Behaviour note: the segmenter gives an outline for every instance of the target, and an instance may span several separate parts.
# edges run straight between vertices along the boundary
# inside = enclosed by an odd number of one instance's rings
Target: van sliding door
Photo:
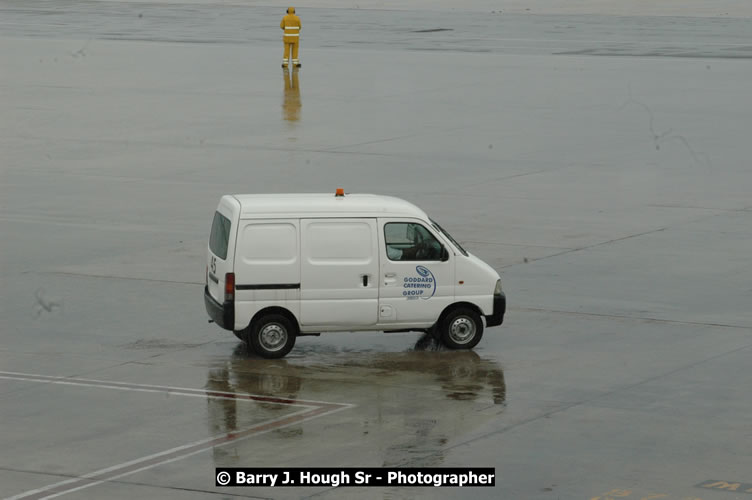
[[[301,219],[301,297],[300,322],[306,326],[333,326],[342,325],[365,326],[376,324],[378,303],[378,275],[379,271],[377,225],[376,219],[362,218],[340,219]]]

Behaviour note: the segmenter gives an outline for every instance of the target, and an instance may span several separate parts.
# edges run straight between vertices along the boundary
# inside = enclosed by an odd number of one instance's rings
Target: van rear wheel
[[[459,308],[448,313],[444,318],[439,326],[439,330],[442,342],[448,347],[452,349],[470,349],[477,345],[482,338],[483,330],[483,323],[481,317],[473,309]]]
[[[296,330],[294,326],[287,317],[277,314],[268,314],[255,321],[248,333],[247,342],[256,353],[265,358],[280,358],[288,354],[295,344],[296,338]]]

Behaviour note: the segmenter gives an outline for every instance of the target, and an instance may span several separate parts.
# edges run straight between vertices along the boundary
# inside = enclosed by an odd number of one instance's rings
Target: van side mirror
[[[445,262],[449,260],[449,253],[446,247],[442,246],[441,255],[441,259],[439,259],[443,262]]]

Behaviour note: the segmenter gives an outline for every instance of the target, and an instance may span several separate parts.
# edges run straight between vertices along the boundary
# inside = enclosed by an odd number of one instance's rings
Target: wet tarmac
[[[752,495],[752,369],[752,175],[748,151],[752,32],[749,19],[696,17],[686,10],[669,16],[612,16],[579,7],[577,14],[302,8],[301,71],[281,71],[280,8],[229,4],[0,1],[0,498],[351,498],[658,499],[744,499]],[[417,333],[340,333],[301,338],[288,358],[272,361],[250,356],[233,335],[207,323],[202,297],[206,237],[219,196],[233,192],[333,192],[335,188],[400,196],[420,205],[469,249],[500,271],[510,307],[504,326],[490,328],[473,352],[449,352]],[[496,467],[494,489],[214,488],[215,466]]]

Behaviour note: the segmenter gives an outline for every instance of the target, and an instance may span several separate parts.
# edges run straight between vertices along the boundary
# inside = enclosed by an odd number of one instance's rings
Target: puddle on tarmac
[[[419,461],[421,465],[437,465],[443,462],[443,450],[454,442],[471,437],[485,425],[499,419],[505,408],[506,388],[502,367],[496,362],[482,357],[473,351],[452,351],[444,349],[428,336],[422,336],[412,349],[402,352],[308,352],[304,358],[267,360],[248,353],[243,343],[239,344],[228,359],[215,359],[210,366],[206,388],[213,391],[235,392],[282,398],[354,404],[354,407],[321,419],[321,425],[337,427],[337,436],[346,435],[348,440],[367,443],[371,454],[376,453],[378,466],[407,466]],[[215,435],[242,430],[250,418],[277,418],[291,411],[289,407],[269,402],[242,402],[209,398],[208,414],[210,432]],[[311,440],[309,447],[332,447],[334,443],[320,443],[321,436],[306,435],[307,424],[297,424],[253,440],[257,449],[260,441],[279,439]],[[254,457],[244,455],[239,444],[233,451],[217,449],[214,457],[218,465],[247,464]]]

